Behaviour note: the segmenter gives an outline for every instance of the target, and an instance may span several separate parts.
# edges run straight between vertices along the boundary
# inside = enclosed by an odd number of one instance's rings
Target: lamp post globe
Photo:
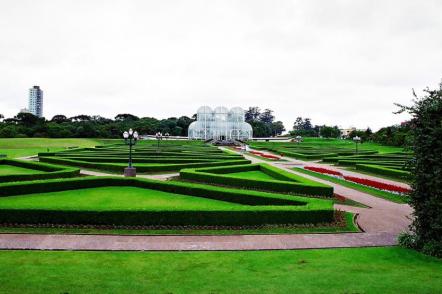
[[[302,140],[302,137],[298,135],[298,136],[295,137],[295,141],[299,144]]]
[[[162,140],[163,136],[161,132],[157,132],[156,134],[157,144],[157,153],[160,152],[160,140]]]
[[[135,177],[136,175],[136,169],[132,164],[132,148],[136,143],[139,137],[138,132],[134,131],[130,128],[129,131],[127,131],[123,132],[123,137],[125,141],[126,145],[129,145],[129,158],[128,165],[129,166],[124,169],[124,176],[127,177]]]
[[[353,136],[353,141],[355,142],[356,154],[358,154],[358,145],[361,141],[361,138],[359,136],[355,136],[354,138]]]

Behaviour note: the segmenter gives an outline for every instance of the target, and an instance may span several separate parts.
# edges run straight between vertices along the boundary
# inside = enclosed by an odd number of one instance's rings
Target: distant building
[[[217,107],[213,110],[207,106],[201,106],[197,112],[197,121],[191,123],[189,127],[189,139],[201,139],[205,140],[209,139],[222,140],[230,140],[235,139],[244,140],[251,139],[253,134],[251,125],[245,122],[245,115],[244,110],[238,107],[235,107],[229,110],[224,107]]]
[[[350,127],[352,128],[342,129],[340,129],[341,134],[341,138],[348,138],[348,137],[350,134],[352,132],[358,130],[354,127]]]
[[[40,88],[39,86],[33,86],[33,87],[29,89],[29,101],[28,108],[29,112],[36,116],[41,117],[43,116],[43,92]]]

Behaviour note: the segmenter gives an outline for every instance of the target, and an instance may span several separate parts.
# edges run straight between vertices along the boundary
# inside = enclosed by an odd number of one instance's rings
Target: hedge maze
[[[20,160],[8,159],[0,159],[0,183],[6,182],[25,181],[29,181],[43,179],[66,178],[79,176],[80,169],[62,166],[37,162]]]
[[[388,176],[401,179],[409,179],[411,174],[406,164],[412,160],[412,154],[403,152],[397,152],[395,153],[373,154],[360,155],[327,157],[322,159],[323,162],[332,163],[343,166],[348,166],[356,168],[357,170],[364,171],[376,174]]]
[[[244,226],[333,223],[335,219],[332,197],[333,188],[279,169],[267,164],[252,164],[241,155],[223,150],[199,141],[164,141],[159,144],[155,141],[142,141],[134,148],[133,163],[139,173],[159,173],[180,172],[181,181],[172,180],[162,181],[139,178],[80,176],[79,168],[105,171],[121,175],[128,161],[128,146],[121,144],[106,145],[93,148],[78,148],[55,152],[46,152],[38,154],[39,162],[4,159],[0,160],[0,224],[37,225],[41,224],[68,225],[154,226]]]
[[[333,188],[329,186],[318,183],[274,167],[267,164],[249,164],[245,165],[241,165],[191,169],[184,169],[180,171],[180,178],[193,181],[251,189],[303,195],[308,195],[329,197],[333,197]]]
[[[294,158],[304,160],[315,160],[322,159],[326,157],[354,155],[356,153],[354,149],[344,148],[345,147],[322,146],[308,145],[293,143],[277,143],[257,142],[253,142],[251,145],[252,148],[260,150],[268,150],[277,154]],[[357,153],[360,154],[374,154],[378,152],[374,150],[362,150]]]
[[[270,224],[313,224],[333,221],[334,215],[332,201],[289,195],[234,189],[189,183],[165,182],[153,180],[115,177],[88,177],[82,178],[46,180],[17,183],[0,183],[0,223],[33,224],[48,224],[129,225],[133,226],[144,225],[217,225],[236,226]]]
[[[376,150],[360,150],[356,153],[354,146],[350,148],[328,145],[323,146],[319,145],[298,144],[293,142],[287,143],[253,142],[251,145],[252,148],[263,150],[267,150],[285,156],[301,160],[320,160],[325,163],[331,163],[342,166],[352,167],[358,170],[367,172],[382,176],[382,175],[399,179],[409,180],[410,176],[410,172],[407,166],[409,161],[412,160],[413,154],[406,152],[402,152],[380,153]]]
[[[240,155],[226,153],[215,147],[196,142],[165,141],[161,143],[159,148],[155,143],[146,142],[135,146],[133,156],[133,163],[139,173],[177,172],[183,168],[211,167],[216,166],[234,165],[251,163]],[[39,160],[45,162],[85,168],[104,171],[114,173],[122,173],[123,169],[127,166],[128,154],[128,147],[124,145],[113,145],[111,146],[100,146],[97,148],[84,148],[51,153],[39,153]]]

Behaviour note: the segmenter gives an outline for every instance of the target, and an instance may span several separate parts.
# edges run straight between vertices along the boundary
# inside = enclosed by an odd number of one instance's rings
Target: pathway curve
[[[71,234],[67,235],[47,234],[0,234],[0,249],[23,249],[56,250],[148,250],[161,250],[194,251],[203,250],[247,250],[333,248],[377,246],[386,246],[395,245],[399,233],[406,230],[411,221],[410,216],[413,210],[406,204],[398,204],[348,188],[303,174],[299,175],[333,186],[337,193],[351,199],[369,206],[371,208],[362,208],[336,204],[336,209],[358,213],[358,224],[365,231],[361,233],[290,234],[266,235],[175,236],[147,236],[119,235],[85,235]],[[297,165],[304,165],[304,162],[286,158],[287,162],[264,161],[252,156],[244,155],[254,163],[265,162],[296,174],[291,168]],[[110,174],[81,170],[83,174],[102,176]],[[148,175],[152,177],[162,177],[159,175]],[[162,179],[166,179],[169,175],[163,175]]]

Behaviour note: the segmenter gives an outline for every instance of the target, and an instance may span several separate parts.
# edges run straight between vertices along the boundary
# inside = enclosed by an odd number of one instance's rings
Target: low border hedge
[[[389,176],[401,179],[409,180],[411,177],[411,173],[408,171],[393,168],[384,166],[365,164],[356,164],[356,169],[364,171],[376,173],[377,174]]]
[[[333,187],[309,180],[300,176],[287,172],[264,163],[259,164],[239,165],[227,167],[188,169],[184,169],[179,172],[182,179],[214,184],[219,184],[223,185],[253,189],[286,193],[331,197],[333,196]],[[273,177],[277,178],[277,180],[260,180],[240,178],[228,175],[228,173],[243,172],[253,170],[259,170]]]
[[[88,177],[84,178],[49,180],[17,183],[8,183],[0,184],[0,197],[37,193],[51,192],[108,186],[126,186],[153,189],[167,192],[226,201],[246,205],[231,208],[227,210],[183,210],[178,208],[174,209],[154,210],[108,210],[102,207],[95,210],[44,209],[0,209],[0,223],[36,224],[41,223],[68,224],[85,224],[140,225],[243,225],[321,223],[333,221],[334,212],[332,202],[328,200],[315,199],[254,191],[246,191],[234,189],[187,183],[166,182],[144,179],[108,177]]]
[[[73,168],[62,166],[44,163],[12,159],[0,159],[0,164],[10,165],[19,167],[41,171],[41,173],[29,174],[0,175],[0,183],[4,182],[23,181],[28,181],[45,179],[64,178],[75,177],[79,176],[80,170],[77,168]]]
[[[143,173],[167,171],[178,171],[184,168],[211,167],[229,165],[245,164],[250,163],[250,160],[242,159],[235,160],[213,161],[199,162],[201,163],[163,164],[158,163],[154,164],[138,164],[134,161],[134,165],[139,173]],[[127,164],[106,163],[90,162],[78,160],[73,160],[56,157],[39,157],[40,161],[45,162],[88,168],[107,171],[114,172],[122,172],[126,165]]]

